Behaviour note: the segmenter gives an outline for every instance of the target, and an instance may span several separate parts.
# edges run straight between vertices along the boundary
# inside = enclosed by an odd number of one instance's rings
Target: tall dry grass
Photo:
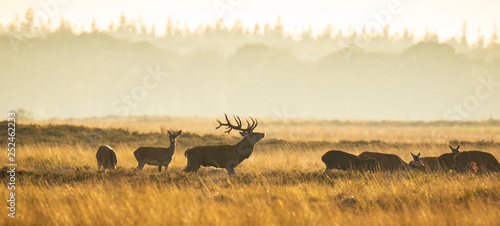
[[[340,128],[351,131],[350,135],[338,140],[353,140],[354,142],[338,142],[334,139],[317,139],[326,135],[320,130],[313,137],[291,138],[281,141],[268,138],[258,143],[252,156],[237,167],[235,176],[228,176],[225,171],[212,168],[202,168],[198,174],[185,174],[180,172],[187,162],[182,152],[196,141],[180,137],[174,158],[167,172],[158,173],[156,167],[146,166],[142,172],[134,172],[137,163],[132,153],[139,143],[123,143],[114,145],[118,158],[118,170],[98,173],[95,158],[96,147],[81,143],[70,145],[63,143],[27,143],[19,147],[17,158],[18,164],[17,219],[6,218],[6,209],[2,210],[4,217],[0,218],[0,225],[238,225],[499,225],[500,218],[500,175],[496,173],[475,175],[471,174],[410,172],[385,173],[369,172],[363,173],[335,171],[326,174],[322,173],[325,167],[320,160],[321,155],[331,149],[341,149],[355,154],[365,151],[396,153],[408,162],[411,157],[409,152],[420,152],[425,156],[435,156],[449,151],[448,142],[469,133],[480,140],[498,136],[498,128],[485,128],[465,127],[463,132],[451,132],[443,135],[445,142],[423,142],[430,132],[438,133],[449,128],[424,127],[412,132],[416,137],[400,138],[408,128],[376,128],[382,130],[394,130],[394,134],[388,133],[379,133],[380,142],[358,142],[358,140],[377,140],[376,136],[370,133],[365,138],[358,135],[366,133],[366,128]],[[498,143],[471,143],[462,146],[462,149],[480,149],[492,153],[500,159],[500,149]],[[3,171],[0,189],[1,197],[8,197],[5,171]],[[293,125],[284,125],[289,127],[275,137],[301,132]],[[325,131],[335,131],[339,128],[326,128]],[[151,122],[148,127],[156,127],[157,123]],[[313,131],[314,129],[304,126],[303,130]],[[260,131],[267,131],[263,125]]]

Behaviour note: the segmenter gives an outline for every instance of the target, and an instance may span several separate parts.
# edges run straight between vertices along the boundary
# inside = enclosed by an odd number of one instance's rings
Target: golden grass
[[[250,158],[237,167],[235,176],[228,176],[225,171],[212,168],[202,168],[198,174],[185,174],[180,172],[187,162],[182,153],[189,147],[189,140],[181,140],[168,171],[159,174],[156,167],[146,166],[142,172],[134,172],[137,163],[132,153],[137,148],[134,144],[124,143],[113,147],[117,152],[119,168],[115,171],[97,172],[95,157],[96,148],[91,145],[24,144],[17,149],[18,164],[17,219],[6,218],[6,208],[2,212],[5,217],[0,218],[0,225],[338,225],[499,225],[500,218],[500,174],[494,173],[477,175],[469,174],[408,172],[386,173],[363,173],[334,171],[327,174],[323,174],[324,166],[320,159],[321,155],[332,148],[341,149],[355,154],[365,151],[396,153],[408,162],[411,157],[409,152],[422,152],[422,156],[433,156],[448,152],[447,141],[469,137],[468,141],[498,139],[499,128],[455,128],[423,127],[411,132],[414,137],[403,134],[412,129],[407,127],[373,127],[325,128],[312,135],[294,136],[300,133],[295,125],[287,124],[274,137],[288,137],[289,142],[274,143],[261,141]],[[332,143],[310,142],[314,140],[336,141],[341,140],[377,140],[406,143],[397,148],[388,144],[355,144]],[[500,150],[497,143],[480,146],[462,146],[462,149],[480,149],[492,153],[500,159]],[[4,174],[0,189],[1,197],[9,197]],[[442,135],[442,143],[431,139],[432,135],[449,130]],[[350,130],[348,136],[326,139],[331,135],[339,134]],[[144,127],[155,128],[159,124],[151,122]],[[315,129],[303,125],[304,129],[312,133]],[[263,124],[259,131],[269,131]]]
[[[258,131],[265,131],[268,138],[309,141],[314,140],[339,141],[344,140],[382,140],[388,142],[417,143],[421,142],[432,143],[447,143],[451,140],[480,141],[483,140],[500,140],[500,127],[496,126],[452,126],[448,125],[442,126],[403,126],[385,125],[381,122],[382,126],[378,126],[370,125],[369,122],[355,121],[350,125],[336,125],[333,120],[281,119],[273,118],[267,119],[259,119]],[[109,128],[121,128],[144,133],[155,132],[159,132],[166,129],[187,131],[198,134],[222,134],[222,131],[215,130],[217,123],[214,118],[186,117],[171,117],[153,116],[144,118],[143,117],[121,118],[106,118],[61,120],[43,121],[36,121],[32,123],[44,125],[53,124],[85,125],[90,127]]]

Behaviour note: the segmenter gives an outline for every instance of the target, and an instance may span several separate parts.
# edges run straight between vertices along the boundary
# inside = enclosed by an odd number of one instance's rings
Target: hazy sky
[[[301,30],[304,25],[311,25],[313,29],[321,28],[330,22],[337,28],[348,28],[361,29],[363,25],[374,26],[380,22],[389,24],[393,31],[400,31],[406,27],[415,32],[418,36],[423,34],[426,30],[435,31],[443,38],[457,35],[461,33],[462,22],[466,20],[468,24],[468,33],[471,40],[475,40],[479,26],[483,35],[489,38],[495,22],[500,22],[500,1],[496,0],[463,1],[449,0],[354,0],[347,1],[331,0],[288,1],[284,0],[181,0],[145,0],[141,1],[121,0],[109,0],[105,1],[89,0],[26,0],[20,1],[0,0],[0,22],[5,23],[12,20],[17,13],[21,18],[28,7],[32,7],[40,18],[50,17],[55,22],[62,16],[73,23],[88,26],[94,17],[102,28],[106,26],[111,22],[116,22],[121,12],[130,17],[141,17],[148,25],[155,24],[162,30],[168,16],[177,19],[191,27],[195,27],[201,23],[213,22],[220,15],[225,18],[228,24],[237,19],[250,26],[257,22],[274,22],[278,14],[282,16],[283,23],[289,31],[293,31],[296,27]],[[393,13],[388,12],[392,1],[396,7]],[[216,10],[214,5],[218,5],[220,10]],[[381,15],[378,22],[376,15]],[[387,12],[391,18],[386,18]]]

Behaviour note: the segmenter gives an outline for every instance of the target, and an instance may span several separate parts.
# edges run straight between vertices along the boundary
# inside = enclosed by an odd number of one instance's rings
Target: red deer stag
[[[226,114],[225,115],[226,123],[223,123],[218,120],[219,126],[215,128],[218,129],[223,126],[228,127],[225,132],[229,134],[231,130],[240,130],[240,135],[244,137],[240,142],[235,145],[207,146],[200,146],[191,148],[185,151],[185,155],[187,159],[187,165],[183,172],[197,172],[201,166],[207,167],[212,166],[218,168],[223,168],[227,170],[228,174],[235,174],[234,169],[244,160],[250,157],[254,149],[254,145],[263,138],[265,137],[265,133],[253,132],[253,130],[258,126],[258,121],[250,117],[252,124],[247,119],[247,128],[243,130],[241,120],[238,116],[233,116],[237,125],[232,125]]]
[[[454,159],[454,163],[453,167],[456,172],[465,172],[469,171],[472,163],[475,162],[477,167],[480,172],[485,172],[489,171],[500,172],[500,164],[496,158],[491,154],[486,152],[478,151],[464,151],[466,152],[461,152],[455,155]]]
[[[342,151],[336,150],[332,150],[327,152],[322,156],[322,161],[326,164],[326,168],[325,172],[332,169],[349,170],[347,169],[356,170],[372,170],[376,169],[377,165],[377,160],[368,157],[364,159],[352,154]]]
[[[115,169],[117,163],[117,159],[116,155],[114,151],[110,146],[106,145],[104,146],[100,146],[96,154],[98,169],[99,171],[103,166],[104,170],[109,169]]]
[[[457,146],[457,148],[453,148],[450,144],[449,146],[452,152],[450,153],[446,153],[441,155],[437,158],[438,168],[445,171],[450,171],[448,170],[453,169],[454,158],[460,151],[459,152],[460,145]]]
[[[408,164],[398,156],[393,154],[380,153],[376,152],[364,152],[358,155],[362,160],[363,159],[374,159],[378,160],[377,169],[383,171],[389,171],[402,169],[408,167]]]
[[[167,131],[169,136],[170,144],[170,148],[150,147],[141,147],[137,149],[134,153],[134,155],[138,162],[138,167],[135,169],[142,170],[145,164],[158,166],[158,171],[161,172],[162,166],[165,166],[165,171],[167,170],[169,165],[172,160],[172,157],[174,153],[175,147],[175,141],[178,136],[183,132],[181,130],[177,133],[173,134],[169,131]]]

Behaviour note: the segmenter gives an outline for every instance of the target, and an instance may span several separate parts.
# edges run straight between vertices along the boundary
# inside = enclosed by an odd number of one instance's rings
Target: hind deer
[[[460,151],[459,152],[460,145],[457,146],[457,148],[453,148],[450,144],[449,146],[452,152],[450,153],[446,153],[441,155],[437,158],[438,168],[444,171],[448,171],[451,169],[453,169],[454,158]]]
[[[181,129],[178,133],[173,134],[169,131],[167,131],[169,135],[170,144],[170,148],[150,147],[141,147],[137,149],[134,153],[134,155],[138,162],[138,167],[135,169],[142,170],[145,164],[158,166],[158,171],[161,172],[162,167],[165,166],[165,171],[167,170],[169,165],[172,160],[172,157],[174,153],[175,147],[175,141],[178,136],[182,133]]]
[[[375,152],[364,152],[358,155],[362,160],[363,159],[374,159],[378,160],[377,167],[378,170],[384,171],[388,171],[399,170],[404,169],[408,167],[408,164],[398,156],[394,154],[381,153]]]
[[[109,169],[115,169],[117,163],[117,159],[116,155],[114,151],[110,146],[106,145],[104,146],[100,146],[96,154],[98,169],[99,171],[103,166],[104,170]]]
[[[343,151],[336,150],[332,150],[327,152],[322,156],[322,160],[326,166],[325,172],[332,169],[349,170],[376,170],[378,161],[369,157],[361,158],[357,156]]]
[[[265,133],[253,132],[253,130],[258,126],[258,121],[250,117],[252,124],[247,119],[247,128],[242,128],[242,123],[240,118],[236,116],[233,116],[237,125],[233,125],[225,114],[226,123],[223,123],[218,120],[219,125],[216,130],[224,126],[228,129],[224,132],[229,134],[233,130],[239,130],[240,134],[243,138],[240,142],[235,145],[207,146],[200,146],[191,148],[185,151],[185,155],[187,159],[187,165],[183,172],[197,172],[201,166],[207,167],[208,166],[212,166],[218,168],[223,168],[227,170],[228,174],[235,174],[234,169],[244,160],[250,157],[254,149],[254,145],[263,138],[265,137]]]
[[[470,168],[472,163],[474,162],[477,169],[482,172],[492,171],[495,172],[500,172],[500,164],[496,158],[491,154],[486,152],[480,151],[464,151],[466,152],[461,152],[455,155],[453,167],[456,172],[467,172]]]
[[[413,169],[425,170],[426,169],[425,164],[421,161],[420,156],[420,152],[416,155],[410,152],[413,158],[413,160],[409,162],[409,166]]]
[[[424,164],[427,171],[437,171],[439,170],[438,157],[423,157],[419,158],[423,164]]]

